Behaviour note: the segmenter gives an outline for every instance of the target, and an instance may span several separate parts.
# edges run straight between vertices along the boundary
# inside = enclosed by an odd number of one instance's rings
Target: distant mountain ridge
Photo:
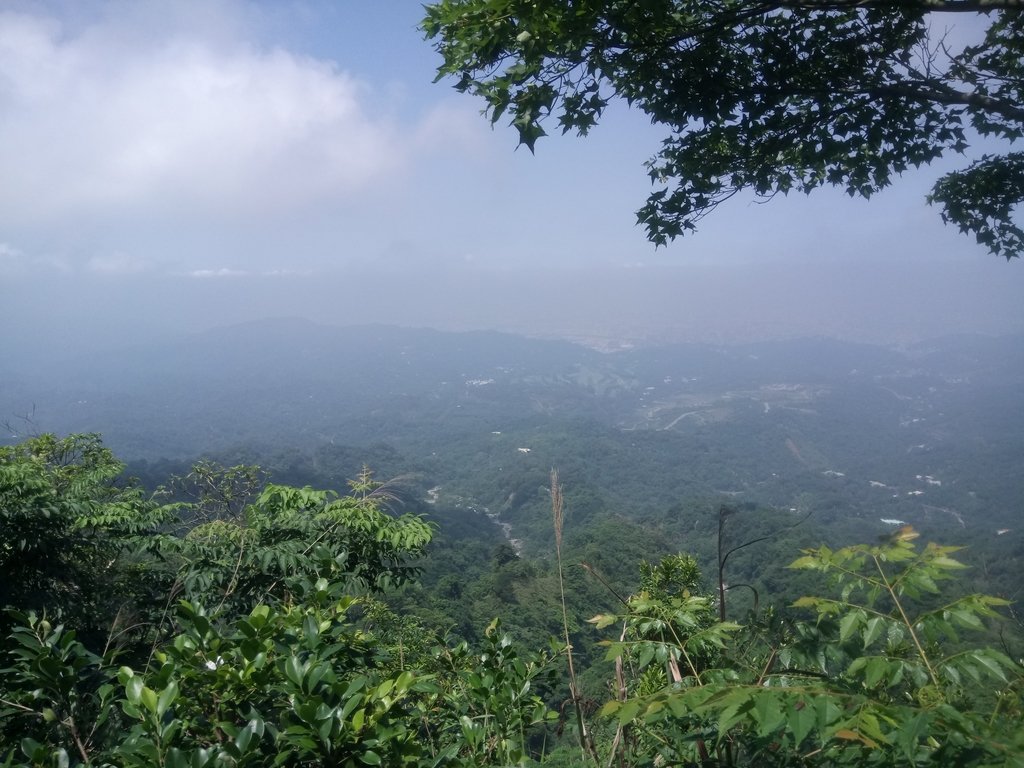
[[[298,425],[288,419],[326,423],[354,421],[395,401],[411,408],[410,398],[429,408],[462,398],[478,401],[494,391],[523,408],[531,397],[556,404],[572,399],[572,410],[614,423],[645,392],[661,394],[687,383],[689,390],[716,390],[784,383],[835,384],[853,377],[983,375],[1013,380],[1024,375],[1024,336],[948,338],[917,344],[902,350],[824,339],[809,339],[728,346],[688,344],[636,348],[609,354],[565,341],[540,340],[491,331],[451,332],[380,325],[334,327],[286,317],[223,327],[153,346],[139,346],[57,362],[4,382],[0,407],[8,418],[28,412],[34,403],[40,428],[70,431],[86,429],[104,432],[116,443],[133,407],[157,418],[148,428],[157,428],[169,409],[179,415],[170,421],[200,417],[206,429],[176,449],[194,452],[232,442],[231,432],[247,414],[272,432],[287,433]],[[234,441],[248,439],[247,430],[241,429]],[[266,410],[253,412],[253,399]],[[274,411],[282,417],[275,426]]]

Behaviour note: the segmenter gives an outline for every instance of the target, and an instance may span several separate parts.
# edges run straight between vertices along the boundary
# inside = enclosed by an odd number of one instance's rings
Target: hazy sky
[[[964,330],[1024,329],[1024,263],[1006,265],[942,223],[922,201],[938,169],[908,176],[869,203],[832,191],[760,205],[738,198],[707,220],[698,233],[656,252],[646,241],[633,216],[650,189],[642,166],[662,135],[641,116],[617,106],[587,140],[558,136],[539,142],[536,156],[515,148],[515,131],[502,125],[492,131],[477,102],[433,80],[437,57],[416,27],[422,13],[420,0],[265,2],[218,0],[0,2],[0,293],[0,323],[25,346],[46,332],[124,334],[150,328],[195,328],[263,315],[302,314],[329,321],[389,320],[410,324],[508,327],[537,301],[559,301],[570,325],[585,332],[590,311],[603,328],[611,321],[600,305],[616,303],[623,316],[644,319],[645,280],[688,286],[704,301],[749,294],[757,312],[802,318],[788,333],[835,326],[838,298],[858,290],[858,324],[892,309],[872,303],[871,285],[888,285],[886,295],[913,292],[922,271],[952,270],[942,289],[932,286],[915,322],[947,332],[961,327],[943,309],[952,307]],[[826,297],[819,307],[792,313],[793,296],[770,299],[780,286],[805,278],[798,295]],[[558,272],[556,299],[529,292],[546,270]],[[665,297],[651,324],[688,322]],[[460,291],[474,286],[495,301],[459,300]],[[500,290],[509,273],[521,304]],[[626,268],[634,287],[616,293]],[[586,280],[570,276],[585,266]]]

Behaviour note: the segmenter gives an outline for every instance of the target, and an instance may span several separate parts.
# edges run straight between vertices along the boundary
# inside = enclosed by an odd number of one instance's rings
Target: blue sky
[[[492,130],[475,101],[433,80],[437,57],[416,27],[422,12],[420,2],[249,2],[229,0],[7,2],[0,9],[0,279],[13,286],[88,285],[97,280],[133,280],[154,289],[162,281],[218,281],[228,302],[233,282],[255,277],[274,280],[332,278],[360,269],[430,277],[467,270],[609,269],[669,264],[683,282],[689,270],[775,265],[799,275],[799,264],[814,265],[818,280],[837,281],[852,268],[887,280],[882,264],[976,265],[979,296],[1024,286],[1024,267],[999,263],[968,239],[947,228],[922,200],[938,169],[912,174],[872,201],[851,200],[835,189],[760,205],[738,197],[705,221],[699,233],[657,251],[646,242],[633,214],[650,190],[642,165],[662,136],[644,117],[617,105],[589,138],[553,137],[539,142],[536,156],[515,148],[515,132],[502,125]],[[1024,316],[1010,308],[1009,327],[1024,327]],[[54,287],[46,301],[61,303]],[[831,275],[819,265],[840,264]]]

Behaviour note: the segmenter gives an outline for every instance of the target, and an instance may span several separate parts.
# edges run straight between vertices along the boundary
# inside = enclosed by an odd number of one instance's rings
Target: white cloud
[[[144,28],[134,45],[124,23],[102,22],[72,30],[47,17],[0,13],[0,161],[5,181],[0,187],[0,226],[38,227],[78,221],[111,225],[130,217],[158,222],[280,215],[317,201],[345,201],[400,168],[404,158],[394,126],[368,115],[362,106],[367,88],[333,64],[277,49],[267,51],[243,42],[178,30],[161,36],[155,28]]]
[[[18,249],[6,243],[0,242],[0,264],[16,264],[23,260],[24,256]]]
[[[12,276],[21,275],[42,271],[48,273],[68,273],[72,271],[72,266],[67,258],[51,254],[43,255],[28,253],[21,249],[5,242],[0,242],[0,275]]]
[[[18,274],[24,271],[27,264],[24,254],[21,251],[6,243],[0,242],[0,276],[5,275],[9,276]]]
[[[309,270],[299,270],[283,268],[268,269],[259,271],[245,270],[226,267],[218,268],[204,268],[191,270],[185,273],[185,276],[193,278],[233,278],[242,277],[275,278],[307,277],[314,273]]]
[[[224,267],[216,269],[200,269],[189,271],[187,277],[207,279],[208,278],[219,278],[242,277],[247,276],[251,273],[243,270],[237,270]]]
[[[149,261],[124,252],[116,252],[103,255],[97,255],[90,257],[86,265],[88,270],[96,273],[113,275],[138,274],[149,270],[152,265]]]
[[[486,130],[487,121],[482,118],[476,105],[463,100],[457,101],[449,99],[434,106],[426,112],[414,136],[414,142],[417,147],[429,152],[445,148],[458,152],[460,157],[464,159],[467,155],[478,158],[490,158],[495,142],[490,131]],[[506,151],[510,149],[506,136],[499,139],[501,149]]]
[[[313,274],[312,270],[304,269],[300,270],[292,269],[269,269],[260,273],[260,276],[265,277],[279,277],[283,278],[296,277],[307,277]]]

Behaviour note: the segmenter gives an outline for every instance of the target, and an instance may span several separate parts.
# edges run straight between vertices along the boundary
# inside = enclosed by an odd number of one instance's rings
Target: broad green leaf
[[[759,736],[765,737],[770,735],[782,727],[786,720],[786,716],[782,703],[777,695],[770,691],[766,690],[754,694],[755,700],[753,711],[754,718],[758,724],[757,732]]]
[[[840,621],[840,640],[845,643],[853,634],[862,621],[864,617],[863,613],[859,611],[851,611],[844,616]]]
[[[1014,665],[1004,656],[988,649],[983,649],[970,654],[971,658],[984,667],[993,675],[1002,681],[1007,683],[1007,679],[1004,667],[1011,669]]]
[[[921,739],[929,733],[930,713],[922,712],[903,722],[893,735],[893,740],[910,762],[916,760]]]
[[[798,748],[815,727],[816,717],[813,706],[807,699],[798,699],[791,706],[787,714],[787,722],[794,738],[794,746]]]
[[[133,676],[129,678],[125,684],[125,692],[128,702],[134,705],[140,704],[140,698],[144,685],[142,678]]]
[[[868,688],[874,688],[882,679],[887,677],[889,670],[889,663],[887,659],[883,657],[871,657],[867,659],[864,678],[865,684]],[[902,664],[897,661],[896,664]]]
[[[801,569],[820,568],[820,562],[818,558],[807,555],[809,556],[804,556],[790,563],[788,567],[792,569]]]
[[[876,616],[869,619],[866,624],[864,635],[864,649],[866,649],[878,638],[885,626],[885,620],[881,617]]]
[[[749,693],[743,689],[738,689],[727,696],[724,707],[720,710],[717,723],[718,736],[720,740],[727,737],[727,733],[732,726],[744,719],[747,713],[753,709],[755,702]]]
[[[596,629],[603,629],[617,622],[619,618],[613,614],[598,614],[588,620],[588,623],[594,624]]]
[[[158,708],[158,697],[155,691],[148,687],[143,687],[140,693],[140,700],[143,706],[153,714],[157,714]]]
[[[156,706],[156,713],[158,717],[162,717],[177,697],[178,693],[178,684],[174,681],[170,681],[160,694]]]
[[[304,670],[303,665],[297,656],[292,655],[285,661],[285,673],[289,680],[297,685],[301,685],[304,675]]]
[[[623,703],[618,710],[618,720],[621,725],[624,725],[631,721],[635,718],[641,707],[641,702],[637,699],[631,699]]]

